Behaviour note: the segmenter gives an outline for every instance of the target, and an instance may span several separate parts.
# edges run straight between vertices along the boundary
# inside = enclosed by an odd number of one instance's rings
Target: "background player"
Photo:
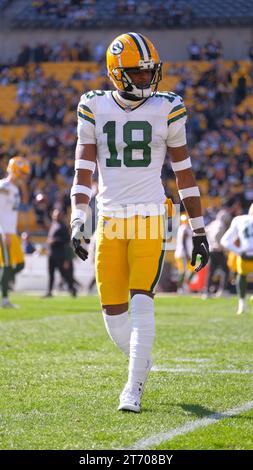
[[[178,272],[177,292],[181,294],[189,291],[187,283],[190,282],[194,274],[194,268],[190,265],[192,250],[192,232],[189,226],[187,216],[184,212],[180,217],[180,225],[178,228],[176,240],[175,259]]]
[[[1,284],[2,300],[1,307],[6,308],[14,308],[15,306],[10,302],[8,297],[9,283],[13,276],[19,272],[24,268],[24,257],[19,236],[17,234],[17,227],[18,211],[20,204],[20,194],[19,185],[25,182],[30,172],[30,166],[25,157],[17,156],[10,159],[8,165],[7,170],[8,176],[0,181],[0,265],[2,269]]]
[[[247,274],[253,273],[253,204],[251,204],[248,214],[235,217],[232,222],[230,227],[223,236],[220,243],[226,249],[238,255],[236,260],[237,280],[236,279],[237,292],[239,299],[238,304],[237,315],[242,314],[246,309]],[[240,246],[235,242],[239,241],[239,245]]]

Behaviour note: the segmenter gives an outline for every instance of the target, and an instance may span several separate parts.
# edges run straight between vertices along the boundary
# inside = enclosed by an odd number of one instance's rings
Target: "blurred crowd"
[[[123,22],[128,18],[139,19],[139,24],[143,19],[145,27],[155,27],[182,26],[191,23],[193,12],[192,8],[187,2],[179,1],[176,2],[172,0],[167,2],[159,1],[153,2],[149,0],[109,0],[107,3],[107,9],[101,17],[101,2],[94,0],[65,0],[63,3],[56,0],[37,0],[32,2],[33,10],[33,14],[37,14],[37,17],[54,17],[65,25],[70,27],[74,24],[80,27],[86,26],[88,22],[97,21],[105,25],[107,21],[111,22],[120,17]]]
[[[223,57],[223,46],[221,41],[214,38],[210,36],[204,44],[202,44],[193,37],[187,47],[188,55],[189,60],[198,61],[206,60],[207,61],[214,61]],[[253,61],[253,43],[248,48],[247,55],[249,59]]]
[[[247,73],[239,62],[234,62],[228,67],[220,60],[216,60],[203,69],[195,68],[186,63],[170,65],[165,70],[165,77],[180,77],[174,90],[185,99],[189,116],[187,130],[193,165],[202,193],[210,197],[220,196],[222,203],[238,203],[242,211],[246,210],[253,198],[253,174],[252,163],[253,155],[250,146],[253,136],[253,109],[248,106],[240,107],[244,99],[252,93],[253,67],[248,64]],[[75,80],[83,80],[83,92],[90,89],[90,81],[99,76],[104,77],[100,88],[109,89],[110,83],[106,76],[104,64],[100,65],[98,72],[87,69],[83,71],[76,69],[68,82],[58,81],[52,76],[47,76],[39,64],[32,67],[24,67],[21,74],[9,67],[3,69],[0,73],[0,85],[16,84],[17,111],[11,119],[0,116],[2,126],[11,125],[29,125],[27,132],[20,144],[14,139],[0,143],[0,178],[3,177],[8,159],[14,155],[21,154],[27,157],[31,163],[32,171],[29,184],[30,190],[29,206],[34,209],[38,226],[45,231],[50,221],[50,211],[55,207],[62,207],[65,213],[69,207],[69,189],[72,181],[75,144],[76,144],[76,108],[81,92],[75,85]],[[172,196],[176,201],[176,194],[173,190],[174,175],[167,159],[163,167],[162,175],[167,196]],[[96,176],[92,195],[96,195]],[[212,216],[207,212],[206,217]]]
[[[105,44],[99,42],[93,47],[91,47],[90,43],[78,39],[70,45],[64,41],[57,42],[52,45],[45,43],[39,43],[33,46],[26,44],[23,45],[17,57],[14,65],[22,67],[30,63],[55,62],[84,61],[95,61],[99,64],[104,59],[105,53]]]
[[[11,65],[23,67],[31,63],[38,64],[48,62],[62,62],[93,61],[99,64],[102,64],[105,58],[106,46],[104,42],[97,42],[94,46],[88,41],[84,41],[80,38],[71,43],[69,43],[63,40],[52,44],[40,42],[34,45],[23,44],[18,55],[13,61]],[[223,58],[223,45],[220,40],[218,40],[210,36],[203,45],[201,44],[193,37],[187,47],[189,60],[196,61],[214,61]],[[245,52],[245,56],[248,56],[249,60],[253,62],[253,45],[250,45]]]

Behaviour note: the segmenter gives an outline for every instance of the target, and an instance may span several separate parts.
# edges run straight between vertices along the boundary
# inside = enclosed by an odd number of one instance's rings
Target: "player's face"
[[[150,70],[131,69],[133,70],[128,69],[127,72],[133,83],[133,84],[139,88],[144,88],[142,89],[149,88],[150,84],[153,77],[153,72]]]

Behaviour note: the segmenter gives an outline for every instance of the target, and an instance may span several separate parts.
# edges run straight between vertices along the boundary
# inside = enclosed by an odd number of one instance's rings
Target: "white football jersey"
[[[230,227],[224,235],[221,240],[222,245],[229,250],[233,251],[238,254],[244,253],[249,256],[253,256],[253,215],[246,215],[238,216],[234,218],[232,222]],[[235,244],[235,241],[239,239],[240,245],[238,248]]]
[[[20,203],[20,193],[18,187],[14,184],[6,179],[1,179],[0,182],[0,233],[15,234],[17,230],[17,226],[18,210]]]
[[[128,216],[138,213],[142,215],[155,215],[163,212],[165,199],[164,190],[160,177],[167,146],[176,147],[186,144],[185,131],[182,138],[182,126],[185,130],[186,110],[181,97],[173,93],[158,93],[143,101],[133,109],[121,106],[116,98],[115,91],[90,91],[82,96],[78,108],[78,144],[97,144],[97,160],[99,176],[99,185],[97,198],[99,215],[112,215],[120,217]]]

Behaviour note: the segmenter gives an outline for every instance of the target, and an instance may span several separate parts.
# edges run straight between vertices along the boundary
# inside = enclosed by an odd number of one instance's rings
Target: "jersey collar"
[[[138,108],[147,101],[148,98],[146,98],[137,102],[137,103],[133,101],[129,100],[127,100],[119,95],[117,91],[113,91],[111,94],[112,97],[115,102],[120,108],[126,112],[131,112]]]

